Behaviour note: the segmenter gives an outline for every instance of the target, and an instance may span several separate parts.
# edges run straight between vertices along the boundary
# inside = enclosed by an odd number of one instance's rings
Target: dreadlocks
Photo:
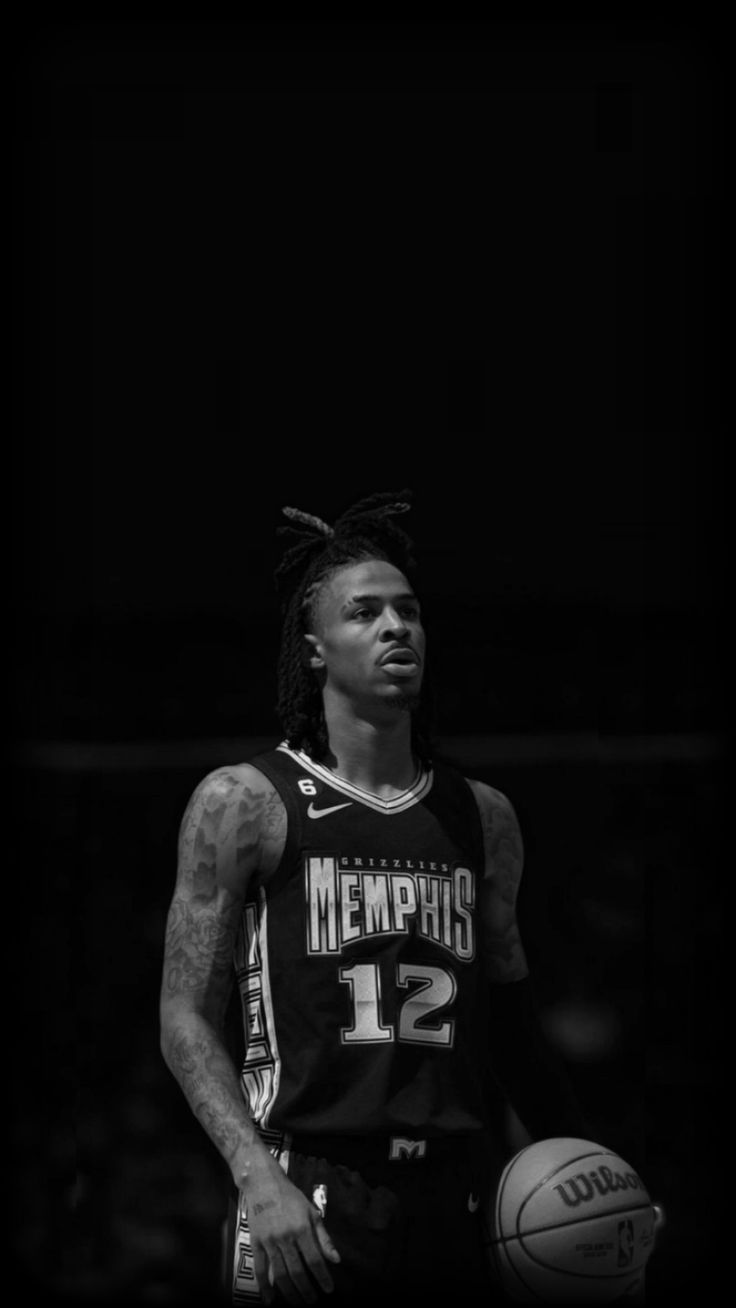
[[[408,575],[416,568],[411,537],[393,520],[411,509],[411,491],[377,493],[359,501],[339,517],[332,527],[315,516],[287,506],[283,510],[291,525],[279,527],[278,534],[290,539],[274,577],[282,615],[282,631],[278,670],[278,695],[277,712],[284,734],[292,748],[305,750],[317,761],[329,752],[320,686],[303,659],[305,632],[309,630],[315,611],[315,605],[324,582],[340,568],[367,559],[384,559]],[[413,747],[423,763],[429,762],[430,689],[428,683],[412,720]]]

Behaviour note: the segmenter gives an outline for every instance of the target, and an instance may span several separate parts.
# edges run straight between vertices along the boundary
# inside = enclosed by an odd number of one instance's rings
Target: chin
[[[415,711],[420,705],[420,696],[419,692],[398,691],[384,701],[388,707],[398,712],[404,711],[409,712]]]

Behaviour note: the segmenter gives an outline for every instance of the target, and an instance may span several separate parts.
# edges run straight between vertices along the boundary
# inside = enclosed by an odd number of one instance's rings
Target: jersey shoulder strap
[[[436,812],[449,834],[465,853],[471,864],[482,870],[485,861],[483,831],[480,811],[474,794],[465,776],[455,767],[440,760],[433,760],[433,787],[425,803]]]
[[[287,822],[286,840],[279,866],[273,876],[278,877],[282,870],[290,868],[300,849],[302,840],[302,824],[299,806],[295,792],[294,764],[287,755],[274,749],[248,759],[248,763],[263,774],[273,785],[280,797],[286,810]]]

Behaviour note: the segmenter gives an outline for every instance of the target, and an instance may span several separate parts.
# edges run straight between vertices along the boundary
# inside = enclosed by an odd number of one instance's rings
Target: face
[[[307,636],[310,664],[322,681],[324,694],[346,699],[362,707],[382,705],[404,707],[418,700],[424,668],[425,638],[421,622],[419,603],[403,573],[385,560],[371,559],[341,568],[326,581],[316,601],[312,634]]]

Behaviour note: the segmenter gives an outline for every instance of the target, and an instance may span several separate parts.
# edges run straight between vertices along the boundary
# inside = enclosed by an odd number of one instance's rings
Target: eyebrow
[[[383,603],[387,597],[373,594],[362,594],[353,596],[347,600],[343,607],[348,607],[354,604],[371,602],[378,603]],[[408,600],[418,604],[419,602],[417,596],[411,592],[405,592],[393,597],[390,597],[392,602],[397,603]]]

